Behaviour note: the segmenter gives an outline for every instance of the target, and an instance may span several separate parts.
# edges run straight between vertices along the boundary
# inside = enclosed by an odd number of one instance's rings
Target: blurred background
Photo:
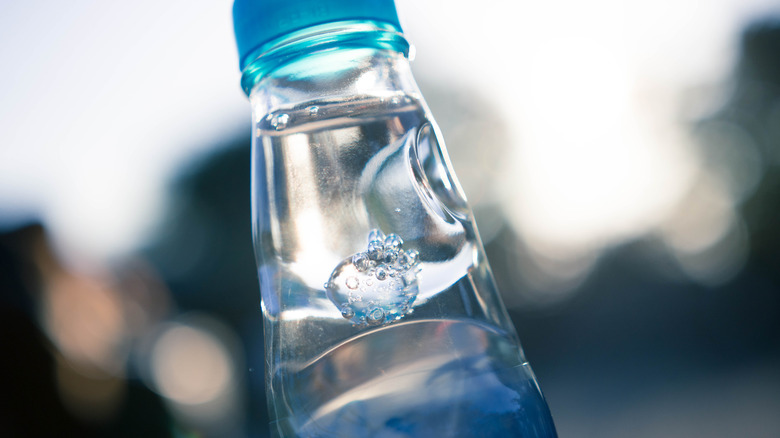
[[[780,215],[780,4],[763,0],[726,0],[697,3],[666,0],[629,2],[560,0],[544,2],[397,0],[401,22],[416,48],[415,74],[444,134],[457,173],[475,211],[495,276],[554,416],[561,437],[779,437],[780,433]],[[262,323],[250,232],[249,181],[250,107],[240,88],[229,1],[101,2],[96,0],[0,2],[0,436],[191,437],[262,437],[268,434],[263,378]]]

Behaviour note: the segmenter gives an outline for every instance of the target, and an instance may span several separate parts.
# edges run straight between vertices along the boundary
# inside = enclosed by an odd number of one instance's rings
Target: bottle
[[[453,172],[441,136],[409,69],[409,45],[401,30],[392,0],[235,0],[233,12],[242,73],[241,83],[250,100],[253,117],[252,172],[253,233],[261,288],[266,358],[266,384],[273,436],[330,437],[510,437],[556,437],[548,407],[521,350],[518,338],[495,286],[471,212]]]

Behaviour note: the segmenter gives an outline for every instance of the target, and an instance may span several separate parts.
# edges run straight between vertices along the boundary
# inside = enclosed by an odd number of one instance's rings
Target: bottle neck
[[[412,50],[412,46],[398,29],[391,24],[368,20],[351,20],[314,26],[294,32],[271,41],[261,46],[249,56],[254,59],[242,71],[241,86],[248,96],[259,82],[285,66],[307,60],[319,54],[355,49],[389,50],[397,53],[408,59]]]
[[[244,72],[244,79],[252,86],[248,91],[255,119],[281,109],[288,109],[309,102],[341,101],[375,97],[382,98],[400,95],[419,96],[419,91],[412,75],[408,57],[409,45],[400,33],[359,26],[339,27],[335,35],[331,32],[319,33],[314,37],[287,43],[257,58]]]

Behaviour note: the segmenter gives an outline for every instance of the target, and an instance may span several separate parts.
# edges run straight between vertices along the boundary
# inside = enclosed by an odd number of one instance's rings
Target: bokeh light
[[[184,404],[199,404],[214,400],[225,391],[232,376],[232,364],[227,352],[217,339],[209,334],[191,327],[176,326],[167,329],[156,342],[152,354],[152,369],[155,382],[162,394],[175,401]]]

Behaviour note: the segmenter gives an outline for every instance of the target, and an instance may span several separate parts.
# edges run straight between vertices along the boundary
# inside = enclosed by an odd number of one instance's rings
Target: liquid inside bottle
[[[468,205],[451,170],[443,144],[420,96],[412,91],[306,101],[255,115],[255,136],[253,146],[254,227],[265,318],[268,397],[273,419],[272,430],[276,436],[332,437],[462,437],[485,436],[556,437],[552,419],[497,292]]]

